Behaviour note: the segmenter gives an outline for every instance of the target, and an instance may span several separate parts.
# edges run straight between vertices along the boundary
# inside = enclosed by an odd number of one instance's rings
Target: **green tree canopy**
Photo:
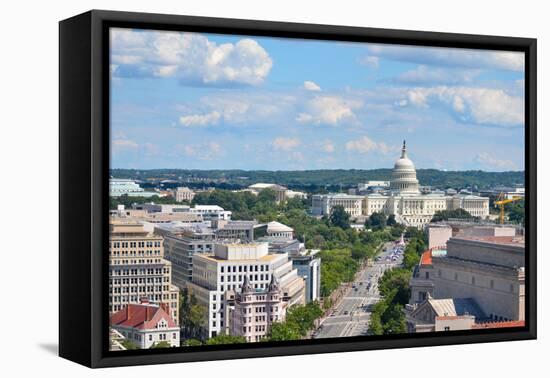
[[[158,341],[160,342],[155,342],[150,348],[152,349],[167,348],[171,347],[170,343],[167,341]]]
[[[333,226],[339,227],[342,229],[346,229],[350,228],[349,214],[345,211],[344,207],[340,205],[338,205],[333,207],[330,216],[330,221]]]
[[[385,227],[387,222],[387,219],[385,214],[381,212],[375,212],[370,215],[365,224],[366,228],[371,228],[375,230],[377,229],[381,229]]]
[[[221,334],[207,340],[205,345],[212,345],[233,344],[238,344],[245,343],[247,342],[244,336],[237,336]]]

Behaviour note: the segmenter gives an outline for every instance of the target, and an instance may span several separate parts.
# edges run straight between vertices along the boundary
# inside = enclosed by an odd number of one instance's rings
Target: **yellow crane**
[[[494,203],[495,206],[500,206],[500,224],[504,224],[504,216],[505,214],[504,209],[506,204],[514,202],[523,199],[523,197],[519,196],[512,196],[512,198],[510,198],[506,199],[504,193],[500,193],[497,199]]]

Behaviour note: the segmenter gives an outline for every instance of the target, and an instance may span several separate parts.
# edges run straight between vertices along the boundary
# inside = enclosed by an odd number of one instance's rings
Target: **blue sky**
[[[409,154],[418,168],[433,168],[451,170],[479,169],[489,171],[524,170],[524,58],[523,53],[305,40],[117,29],[111,31],[111,168],[254,169],[279,170],[344,168],[365,169],[391,167],[398,156],[402,140],[407,139]]]

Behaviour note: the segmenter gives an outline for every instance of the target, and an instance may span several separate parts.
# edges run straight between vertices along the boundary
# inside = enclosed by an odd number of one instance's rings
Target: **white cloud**
[[[277,138],[273,140],[272,145],[273,149],[276,151],[289,151],[297,147],[301,144],[300,139],[296,138],[277,137]]]
[[[327,140],[323,143],[322,148],[322,150],[327,153],[332,153],[335,151],[335,147],[331,140]]]
[[[524,54],[520,52],[476,50],[472,49],[447,48],[411,46],[379,45],[374,44],[368,47],[369,52],[368,57],[373,56],[398,61],[403,61],[435,66],[500,69],[515,71],[522,71],[524,68]]]
[[[366,56],[361,58],[360,57],[359,62],[360,64],[371,68],[377,69],[379,66],[379,57],[375,56]]]
[[[492,156],[486,152],[482,152],[477,155],[474,160],[477,163],[482,165],[486,167],[495,168],[502,170],[514,170],[518,167],[513,161],[504,159],[498,159]]]
[[[183,125],[188,127],[197,126],[205,126],[218,123],[222,115],[217,111],[212,112],[208,113],[200,115],[201,114],[183,116],[179,118],[179,122]]]
[[[266,50],[253,39],[245,38],[234,44],[226,43],[219,45],[200,34],[162,31],[138,31],[126,29],[111,29],[112,69],[115,76],[131,77],[138,76],[161,77],[175,77],[185,84],[198,85],[223,85],[232,84],[257,85],[262,83],[270,72],[272,65],[272,60]]]
[[[379,152],[383,154],[386,154],[394,150],[383,142],[377,142],[365,135],[358,139],[347,142],[345,146],[347,150],[351,152],[355,152],[364,154],[372,152]]]
[[[305,111],[298,114],[296,120],[301,123],[326,124],[334,126],[344,121],[355,119],[355,115],[352,109],[360,107],[363,104],[357,100],[347,100],[337,96],[318,96],[308,101],[305,105]]]
[[[407,94],[407,99],[410,104],[422,107],[427,107],[434,103],[438,103],[448,107],[460,119],[467,122],[470,121],[482,124],[509,126],[521,125],[524,121],[524,101],[522,97],[510,95],[503,90],[499,89],[484,88],[439,86],[428,88],[417,88],[409,90]]]
[[[420,65],[416,68],[405,72],[392,79],[393,82],[406,85],[428,85],[432,84],[445,85],[455,85],[465,83],[471,83],[481,72],[480,70],[468,69],[456,70],[458,69],[447,69],[425,66],[427,65]]]
[[[319,85],[312,81],[305,81],[303,85],[305,90],[312,91],[320,91],[321,89],[321,87]]]
[[[188,157],[200,160],[213,160],[220,157],[224,155],[224,151],[222,147],[219,143],[213,141],[206,143],[193,144],[185,145],[177,145],[176,150]]]
[[[111,142],[111,146],[113,153],[117,154],[118,153],[131,150],[136,150],[139,148],[139,144],[132,140],[126,139],[113,139]]]
[[[293,112],[296,98],[290,95],[265,93],[254,93],[254,94],[238,91],[239,92],[229,94],[225,93],[208,96],[201,99],[199,103],[193,104],[182,104],[177,107],[184,115],[180,117],[179,122],[185,126],[205,126],[218,124],[222,121],[226,124],[236,125],[241,124],[254,124],[261,121],[263,126],[267,123],[273,123],[280,119],[280,116],[286,116]]]

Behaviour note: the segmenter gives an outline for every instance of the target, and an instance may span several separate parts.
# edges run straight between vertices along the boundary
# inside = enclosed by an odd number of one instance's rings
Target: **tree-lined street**
[[[338,303],[335,304],[327,317],[321,320],[320,326],[313,335],[314,338],[327,338],[366,335],[367,334],[371,312],[371,307],[380,300],[378,286],[378,282],[386,270],[396,267],[401,265],[403,257],[402,253],[394,253],[395,258],[392,259],[392,253],[396,247],[393,242],[385,243],[378,258],[373,263],[366,266],[356,275],[356,280],[350,284],[345,293]]]

